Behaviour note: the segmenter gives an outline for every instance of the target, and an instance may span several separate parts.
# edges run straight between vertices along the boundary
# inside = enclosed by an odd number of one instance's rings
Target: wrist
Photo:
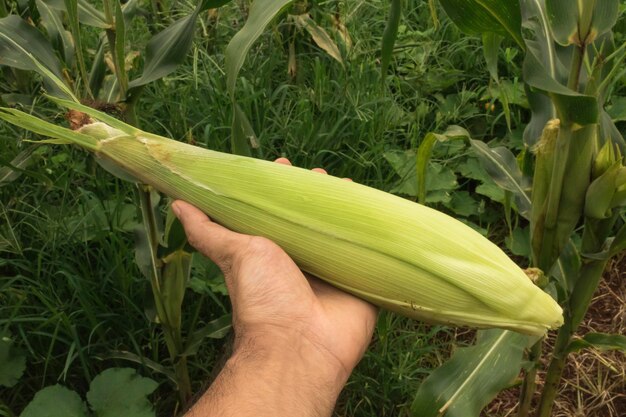
[[[250,382],[246,389],[257,401],[262,397],[273,416],[290,416],[295,415],[311,417],[330,416],[338,396],[346,382],[351,371],[346,369],[335,356],[309,338],[299,333],[281,332],[257,332],[253,334],[246,334],[237,340],[234,351],[224,370],[229,374]]]

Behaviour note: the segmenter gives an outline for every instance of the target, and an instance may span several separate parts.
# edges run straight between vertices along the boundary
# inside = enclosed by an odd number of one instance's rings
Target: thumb
[[[189,243],[201,253],[208,257],[221,268],[226,276],[229,272],[234,258],[245,249],[249,239],[249,236],[233,232],[220,225],[211,221],[202,211],[190,204],[183,201],[177,200],[172,205],[172,210],[181,222],[185,230]]]

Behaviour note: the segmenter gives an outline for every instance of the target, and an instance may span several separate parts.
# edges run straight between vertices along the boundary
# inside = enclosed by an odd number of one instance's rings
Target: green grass
[[[56,146],[40,148],[32,163],[17,180],[0,185],[0,231],[3,237],[14,236],[18,246],[0,249],[0,330],[9,329],[20,348],[26,353],[28,367],[18,386],[8,389],[0,388],[0,399],[17,415],[40,388],[60,382],[84,394],[92,378],[102,370],[114,366],[133,366],[162,384],[153,398],[160,417],[172,415],[177,399],[170,381],[153,362],[167,368],[170,364],[159,327],[146,318],[150,307],[149,285],[134,261],[134,232],[138,226],[132,186],[109,175],[84,153]],[[383,155],[388,150],[414,149],[428,131],[443,131],[448,124],[462,124],[478,138],[508,137],[500,111],[486,112],[483,107],[489,82],[477,39],[464,36],[441,15],[442,27],[434,29],[426,2],[417,3],[405,14],[390,75],[385,86],[380,85],[378,50],[386,18],[387,2],[322,2],[312,15],[331,31],[325,11],[337,7],[353,41],[344,68],[316,47],[304,32],[298,33],[296,42],[297,74],[292,80],[287,73],[287,36],[293,28],[281,19],[255,45],[245,63],[237,89],[238,101],[250,119],[262,145],[254,155],[269,160],[285,155],[298,167],[325,167],[331,174],[353,180],[389,191],[398,178]],[[224,46],[243,22],[237,5],[225,8],[217,21],[207,19],[199,30],[209,36],[197,38],[187,62],[168,78],[147,87],[139,104],[140,125],[144,129],[221,151],[229,150],[231,109],[222,70]],[[451,344],[448,330],[382,313],[372,346],[348,383],[338,402],[336,416],[404,416],[420,381],[449,355]],[[204,323],[222,315],[229,307],[225,294],[188,291],[184,307],[184,329],[197,318]],[[228,348],[226,340],[207,340],[190,364],[194,389],[204,387]],[[0,123],[0,152],[4,163],[29,144],[14,140],[24,134]],[[46,105],[37,107],[37,112],[61,122],[61,115]],[[15,89],[9,78],[0,81],[0,91],[7,94]],[[37,77],[27,81],[30,95],[38,95]],[[194,271],[194,279],[205,280],[213,276],[199,268]],[[138,42],[145,41],[141,23],[134,28]],[[517,109],[522,119],[525,111]]]

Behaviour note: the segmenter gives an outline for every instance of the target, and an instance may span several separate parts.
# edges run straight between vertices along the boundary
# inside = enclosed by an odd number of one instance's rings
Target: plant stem
[[[574,91],[578,91],[578,89],[580,78],[580,74],[582,69],[582,65],[584,58],[587,44],[583,43],[575,49],[569,76],[568,83],[568,88]]]
[[[558,387],[568,354],[567,350],[572,336],[580,324],[588,308],[594,293],[598,286],[608,259],[588,261],[581,269],[569,302],[569,307],[565,313],[565,322],[558,333],[551,361],[546,374],[546,379],[537,413],[537,417],[550,417],[553,404],[557,394]]]
[[[524,379],[521,389],[520,406],[518,413],[518,417],[528,417],[536,387],[536,382],[535,382],[538,364],[538,359],[541,357],[543,338],[542,338],[532,346],[528,356],[533,365],[526,373]]]

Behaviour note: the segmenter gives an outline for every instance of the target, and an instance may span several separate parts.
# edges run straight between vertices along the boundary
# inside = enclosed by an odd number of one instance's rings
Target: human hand
[[[214,261],[223,271],[233,307],[233,325],[236,337],[233,358],[250,358],[255,355],[263,358],[263,363],[270,366],[269,374],[277,372],[283,377],[292,372],[299,378],[306,378],[311,384],[323,380],[324,387],[312,387],[319,407],[322,415],[331,411],[338,394],[369,344],[375,326],[377,310],[373,305],[335,288],[314,277],[304,275],[289,256],[278,245],[267,239],[233,232],[211,221],[204,213],[187,203],[177,200],[172,207],[184,227],[190,243],[200,252]],[[308,396],[301,384],[297,384],[300,395]],[[291,165],[287,159],[280,158],[276,162]]]

